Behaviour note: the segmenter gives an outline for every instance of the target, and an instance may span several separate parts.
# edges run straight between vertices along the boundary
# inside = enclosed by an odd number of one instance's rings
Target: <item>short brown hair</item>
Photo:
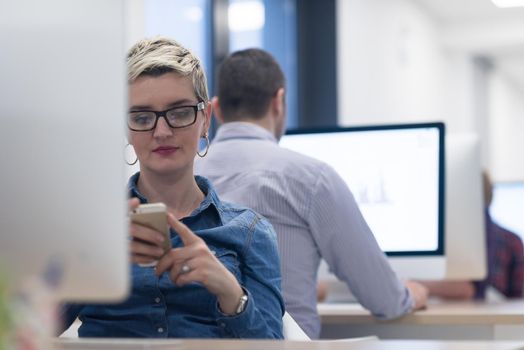
[[[224,121],[232,121],[246,119],[258,119],[264,116],[268,109],[271,100],[279,89],[285,87],[285,77],[280,67],[274,58],[268,52],[258,49],[253,48],[235,52],[225,59],[219,70],[218,77],[218,96]]]

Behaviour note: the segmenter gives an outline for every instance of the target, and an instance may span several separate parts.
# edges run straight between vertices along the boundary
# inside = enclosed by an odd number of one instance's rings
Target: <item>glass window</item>
[[[280,64],[286,77],[287,87],[286,95],[287,111],[287,127],[292,128],[298,126],[297,98],[297,59],[296,54],[297,50],[296,33],[296,0],[229,0],[228,15],[229,39],[229,52],[255,47],[263,49],[271,53]]]
[[[157,35],[167,36],[176,40],[186,47],[192,50],[202,61],[204,65],[205,73],[210,72],[212,62],[211,41],[210,35],[211,31],[211,0],[145,0],[144,5],[144,24],[145,36],[149,37]],[[212,83],[207,81],[210,88]]]
[[[502,226],[519,235],[524,241],[524,219],[522,215],[522,208],[524,204],[524,182],[518,182],[514,183],[499,183],[494,186],[493,200],[490,209],[493,220]]]

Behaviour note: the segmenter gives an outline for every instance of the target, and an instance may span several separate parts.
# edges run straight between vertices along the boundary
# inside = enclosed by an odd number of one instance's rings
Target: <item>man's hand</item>
[[[427,288],[421,284],[417,282],[413,281],[406,281],[405,284],[414,300],[414,304],[413,309],[418,310],[427,307],[428,293],[429,293]]]

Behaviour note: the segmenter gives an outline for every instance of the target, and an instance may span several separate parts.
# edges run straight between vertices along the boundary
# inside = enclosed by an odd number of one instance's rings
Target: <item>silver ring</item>
[[[183,274],[190,272],[191,270],[191,269],[187,264],[183,264],[181,268],[181,273],[185,273]]]

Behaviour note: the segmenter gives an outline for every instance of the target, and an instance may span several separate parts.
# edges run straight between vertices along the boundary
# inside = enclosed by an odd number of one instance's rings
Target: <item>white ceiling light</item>
[[[523,7],[524,5],[524,0],[492,0],[492,1],[497,7],[502,8],[519,7]]]
[[[249,1],[239,1],[230,3],[228,10],[228,21],[229,29],[236,32],[260,30],[264,27],[265,21],[265,11],[264,4],[259,0],[251,0]]]

